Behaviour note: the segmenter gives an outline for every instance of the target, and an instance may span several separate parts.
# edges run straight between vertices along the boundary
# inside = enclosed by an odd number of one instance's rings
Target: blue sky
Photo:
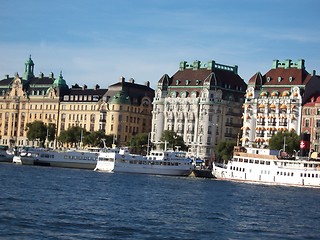
[[[61,70],[69,86],[76,83],[80,85],[86,84],[90,88],[97,84],[104,88],[118,81],[121,75],[127,79],[134,78],[136,83],[142,84],[149,80],[153,89],[163,74],[173,75],[178,69],[180,61],[205,61],[214,60],[219,63],[229,65],[238,65],[240,76],[246,81],[258,71],[264,73],[270,69],[273,60],[298,59],[305,59],[307,72],[314,70],[320,75],[320,19],[319,14],[320,0],[231,0],[227,1],[205,0],[119,0],[115,1],[103,0],[57,0],[53,1],[35,0],[23,1],[11,0],[1,2],[0,21],[0,79],[6,74],[13,76],[16,71],[22,76],[25,62],[31,54],[35,64],[35,74],[42,72],[47,76],[51,71],[57,76]]]

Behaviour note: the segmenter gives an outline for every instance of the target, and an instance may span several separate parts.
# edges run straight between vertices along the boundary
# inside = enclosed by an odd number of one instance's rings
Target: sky
[[[165,74],[171,76],[178,70],[180,61],[192,62],[198,60],[205,62],[213,60],[223,65],[238,66],[238,73],[246,82],[257,72],[265,73],[269,70],[274,59],[284,60],[289,59],[296,60],[305,59],[306,70],[311,74],[314,69],[320,76],[320,19],[319,14],[320,0],[244,0],[126,0],[57,0],[53,1],[35,0],[22,1],[18,0],[11,0],[1,2],[0,21],[0,80],[6,75],[14,76],[17,71],[22,76],[25,62],[31,55],[35,65],[35,76],[42,72],[47,76],[52,72],[57,77],[61,71],[69,87],[74,84],[85,85],[92,89],[98,83],[102,89],[119,81],[119,77],[133,78],[137,84],[144,84],[147,80],[155,90],[158,80]]]

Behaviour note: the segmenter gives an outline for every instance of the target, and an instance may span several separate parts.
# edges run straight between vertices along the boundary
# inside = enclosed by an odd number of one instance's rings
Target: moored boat
[[[113,172],[134,173],[149,174],[160,175],[183,176],[187,176],[191,173],[194,168],[194,166],[191,159],[187,158],[186,152],[178,151],[152,151],[147,155],[145,156],[133,154],[130,154],[128,148],[123,148],[118,152],[100,152],[95,170],[98,171]]]
[[[2,145],[0,147],[0,162],[12,162],[13,158],[14,155],[12,151],[10,151],[8,146]]]
[[[218,179],[238,181],[269,184],[274,185],[306,186],[313,187],[320,187],[320,161],[315,159],[294,157],[290,158],[281,156],[279,151],[275,150],[254,148],[246,148],[237,146],[234,150],[233,158],[225,165],[218,164],[214,164],[212,174]]]
[[[28,150],[20,152],[20,156],[18,156],[15,160],[18,164],[20,160],[22,165],[32,165],[47,166],[58,167],[71,168],[88,169],[93,170],[96,165],[99,152],[90,150],[77,150],[79,149],[63,151],[52,150],[41,148],[29,148]]]

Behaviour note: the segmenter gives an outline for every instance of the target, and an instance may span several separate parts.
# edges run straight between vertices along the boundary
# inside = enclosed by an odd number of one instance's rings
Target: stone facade
[[[48,77],[41,73],[37,76],[34,75],[34,64],[31,57],[25,62],[25,68],[22,78],[17,72],[13,78],[6,75],[4,79],[0,80],[0,144],[14,146],[39,145],[37,141],[30,142],[26,136],[26,125],[36,120],[42,121],[46,124],[55,124],[56,128],[56,138],[62,131],[74,126],[78,126],[83,128],[87,131],[93,131],[104,130],[106,134],[114,134],[119,145],[125,145],[132,135],[151,131],[152,105],[152,100],[154,96],[154,90],[150,88],[148,81],[145,85],[135,84],[133,80],[126,83],[122,77],[120,82],[109,86],[109,89],[102,89],[97,85],[91,89],[86,86],[73,85],[70,89],[63,78],[62,73],[56,79],[51,72]],[[50,147],[56,147],[56,141],[49,143]],[[118,97],[122,98],[124,95],[125,101],[116,101]]]
[[[289,60],[282,61],[274,60],[271,68],[264,76],[259,72],[249,79],[245,102],[243,105],[244,110],[243,119],[242,136],[241,140],[242,146],[254,146],[264,148],[268,147],[268,143],[270,138],[279,131],[295,131],[299,136],[301,128],[301,119],[303,100],[306,90],[306,86],[309,82],[312,76],[305,69],[305,60],[299,60],[296,62]]]
[[[196,61],[189,63],[184,61],[180,63],[179,70],[170,78],[166,73],[158,82],[153,103],[151,141],[155,143],[159,142],[163,131],[168,130],[174,131],[183,138],[190,151],[190,155],[204,159],[211,160],[214,158],[214,148],[219,141],[226,140],[235,141],[239,135],[241,126],[242,106],[247,85],[237,73],[238,69],[237,66],[230,66],[219,64],[214,61],[204,62]]]

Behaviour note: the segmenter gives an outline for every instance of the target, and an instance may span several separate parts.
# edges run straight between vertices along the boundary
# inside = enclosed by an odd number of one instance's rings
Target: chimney
[[[119,82],[124,83],[125,81],[125,79],[122,75],[119,79]]]
[[[135,81],[132,77],[131,79],[130,77],[129,82],[134,84]]]
[[[147,81],[145,82],[145,86],[150,87],[150,83],[151,82]]]

